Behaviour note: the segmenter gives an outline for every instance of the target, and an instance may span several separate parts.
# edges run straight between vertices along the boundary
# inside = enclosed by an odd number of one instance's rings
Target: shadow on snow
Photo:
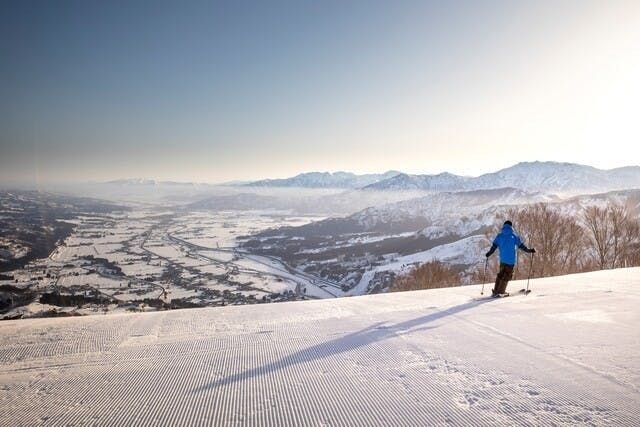
[[[380,322],[363,329],[298,351],[292,354],[283,357],[271,363],[234,374],[194,389],[194,392],[201,392],[263,376],[286,369],[291,366],[325,358],[389,339],[400,333],[416,332],[422,330],[432,329],[436,326],[424,327],[425,325],[446,317],[468,310],[491,300],[490,299],[472,301],[392,325],[384,326],[384,322]]]

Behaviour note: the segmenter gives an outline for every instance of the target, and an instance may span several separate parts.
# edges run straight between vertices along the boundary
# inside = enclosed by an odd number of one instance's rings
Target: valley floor
[[[84,317],[7,321],[0,323],[0,397],[2,426],[39,425],[294,425],[299,426],[386,425],[639,425],[640,417],[640,268],[599,272],[530,281],[534,293],[495,300],[478,299],[480,286],[287,303]],[[525,285],[513,281],[508,290],[516,291]]]

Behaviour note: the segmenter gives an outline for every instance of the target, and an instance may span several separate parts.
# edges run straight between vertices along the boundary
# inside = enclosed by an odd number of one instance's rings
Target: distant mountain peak
[[[521,162],[503,169],[476,177],[464,177],[445,172],[435,175],[413,175],[403,174],[369,185],[364,189],[375,190],[394,191],[416,189],[428,191],[458,191],[480,189],[489,189],[505,187],[514,187],[528,191],[553,193],[590,192],[596,192],[640,188],[640,166],[631,166],[608,170],[572,163],[548,161],[534,161],[532,162]]]
[[[330,172],[305,172],[289,178],[279,179],[266,179],[242,184],[243,186],[266,187],[338,188],[353,189],[361,189],[367,191],[424,191],[428,192],[455,191],[509,187],[514,187],[529,191],[538,191],[551,193],[594,192],[640,188],[640,166],[629,166],[608,170],[604,170],[589,166],[566,162],[546,161],[532,161],[517,163],[509,167],[475,177],[457,175],[446,171],[436,174],[415,175],[392,170],[379,174],[356,174],[344,171]]]
[[[122,179],[113,180],[105,182],[105,184],[120,185],[157,185],[157,181],[153,179],[147,178],[128,178]]]
[[[390,171],[380,174],[356,174],[344,171],[330,172],[309,172],[301,173],[290,178],[276,179],[268,179],[251,182],[243,185],[257,187],[291,187],[314,188],[350,188],[352,189],[364,187],[373,183],[390,178],[400,173],[396,171]]]
[[[386,180],[371,184],[364,188],[366,190],[414,190],[437,191],[445,191],[458,190],[462,189],[467,178],[445,172],[435,175],[411,175],[403,173],[392,177]]]

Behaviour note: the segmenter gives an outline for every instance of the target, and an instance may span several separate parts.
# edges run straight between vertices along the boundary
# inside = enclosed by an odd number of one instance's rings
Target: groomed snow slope
[[[364,425],[497,425],[640,425],[640,268],[600,272],[531,281],[534,294],[495,300],[474,301],[480,286],[304,302],[121,315],[9,321],[0,322],[0,400],[2,404],[0,426],[37,425],[185,425]],[[524,285],[514,281],[509,288],[515,291]]]

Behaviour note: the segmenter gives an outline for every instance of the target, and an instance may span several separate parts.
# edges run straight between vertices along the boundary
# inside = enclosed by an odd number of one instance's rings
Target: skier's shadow
[[[277,371],[287,369],[294,365],[300,364],[342,353],[374,343],[380,342],[399,335],[436,328],[438,326],[423,326],[441,319],[468,310],[491,300],[490,298],[477,301],[472,301],[392,325],[384,326],[384,322],[379,322],[361,330],[300,350],[292,354],[283,357],[271,363],[234,374],[196,388],[192,392],[200,392],[270,374]],[[418,325],[423,327],[415,329]]]

